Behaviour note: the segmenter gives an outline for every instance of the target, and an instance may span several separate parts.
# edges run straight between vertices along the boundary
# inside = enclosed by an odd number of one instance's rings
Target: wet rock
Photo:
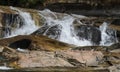
[[[101,33],[99,29],[95,27],[87,25],[82,25],[75,27],[75,31],[77,36],[78,36],[80,40],[83,39],[89,40],[90,41],[95,45],[99,45],[101,40]]]
[[[14,31],[17,29],[23,28],[26,23],[24,18],[20,15],[19,11],[12,9],[12,7],[6,6],[0,6],[0,38],[7,37],[12,34],[13,34],[13,30]],[[29,12],[29,14],[31,17],[31,19],[33,19],[37,27],[38,25],[38,27],[44,24],[44,18],[40,16],[37,10],[26,9],[20,8],[16,8],[20,10],[20,11],[27,12],[25,13]]]
[[[49,29],[45,35],[46,35],[51,38],[55,39],[59,39],[61,34],[61,30],[62,26],[60,25],[56,25],[54,26],[53,26],[50,28]]]
[[[44,35],[49,37],[50,38],[55,39],[59,39],[61,32],[61,30],[62,26],[60,25],[56,25],[50,26],[46,24],[47,25],[44,25],[39,29],[33,33],[31,34],[34,35]]]
[[[0,36],[3,37],[5,37],[7,35],[11,35],[11,31],[15,30],[16,28],[20,28],[24,25],[24,21],[19,14],[12,14],[2,13],[1,16],[2,20],[1,18],[2,29],[1,27],[1,32]]]
[[[16,49],[18,48],[32,50],[42,50],[46,51],[44,50],[49,51],[60,50],[64,50],[69,49],[73,47],[73,45],[70,45],[62,42],[56,41],[58,40],[51,39],[45,36],[39,35],[40,36],[30,35],[22,35],[24,36],[20,35],[22,36],[11,37],[13,38],[8,38],[0,40],[0,45],[4,46],[8,46],[13,48]]]
[[[111,66],[108,68],[110,72],[120,72],[120,65],[114,65],[116,66]]]
[[[44,25],[41,27],[36,31],[31,34],[33,35],[43,35],[49,27],[46,23],[45,25]]]

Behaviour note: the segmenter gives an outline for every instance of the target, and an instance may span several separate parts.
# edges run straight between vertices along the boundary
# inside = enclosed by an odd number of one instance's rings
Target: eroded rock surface
[[[60,42],[56,40],[48,38],[48,37],[40,35],[41,36],[29,35],[22,35],[24,36],[21,35],[19,36],[14,37],[10,38],[2,39],[0,41],[0,45],[7,46],[11,47],[15,49],[19,48],[31,50],[42,50],[46,51],[44,50],[49,51],[62,50],[69,49],[76,46],[72,45],[70,45],[66,43]]]
[[[8,38],[0,40],[0,65],[4,65],[4,64],[10,67],[17,69],[26,68],[43,67],[77,67],[81,69],[82,70],[84,70],[85,67],[87,71],[91,70],[95,71],[95,72],[100,70],[104,71],[108,70],[113,71],[118,70],[119,72],[120,56],[120,52],[119,43],[108,47],[109,46],[91,46],[81,47],[77,47],[64,43],[48,38],[49,37],[39,35],[39,36],[30,35],[27,35],[23,36],[18,36],[10,38]],[[23,49],[23,50],[17,49],[18,47],[16,46],[21,46],[21,49]],[[28,42],[28,46],[24,46],[24,47],[21,45],[26,45],[27,41]],[[34,47],[32,46],[34,43]],[[41,47],[42,45],[42,49]]]

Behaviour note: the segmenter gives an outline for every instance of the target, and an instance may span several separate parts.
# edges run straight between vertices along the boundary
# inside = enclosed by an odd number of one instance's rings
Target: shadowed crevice
[[[16,49],[19,48],[26,49],[30,46],[31,42],[31,40],[27,39],[21,39],[23,40],[19,40],[14,42],[10,44],[9,43],[9,47]]]

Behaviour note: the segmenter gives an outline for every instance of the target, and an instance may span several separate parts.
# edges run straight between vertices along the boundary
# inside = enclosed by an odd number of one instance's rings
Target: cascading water
[[[102,40],[101,41],[101,45],[105,46],[109,46],[115,43],[116,42],[118,42],[116,34],[116,31],[114,30],[108,29],[108,25],[107,22],[105,22],[100,26],[101,36]]]
[[[32,18],[30,14],[31,13],[24,12],[16,8],[12,7],[9,7],[12,9],[18,11],[19,14],[23,21],[23,24],[20,28],[20,24],[17,24],[17,26],[13,31],[12,29],[11,33],[8,33],[4,36],[6,37],[10,37],[20,35],[28,35],[37,30],[39,27],[36,26],[34,20],[32,20]],[[18,19],[17,21],[19,21]]]
[[[77,19],[86,18],[85,16],[77,15],[74,14],[70,15],[65,14],[62,18],[59,18],[56,13],[50,12],[52,11],[45,9],[47,10],[41,11],[40,10],[40,15],[44,17],[46,20],[46,24],[42,27],[45,28],[43,27],[48,27],[45,31],[45,32],[39,34],[42,34],[54,39],[58,39],[57,40],[71,44],[73,44],[79,46],[85,46],[100,45],[107,46],[111,45],[116,42],[117,42],[117,37],[115,33],[117,33],[113,30],[108,29],[108,28],[107,24],[103,23],[100,27],[101,28],[92,27],[94,26],[85,25],[83,26],[81,25],[79,29],[78,27],[78,31],[77,29],[76,31],[73,25],[73,22]],[[57,30],[52,30],[54,33],[54,34],[51,35],[55,35],[55,33],[57,34],[57,35],[59,34],[61,35],[58,36],[57,37],[59,38],[55,38],[55,37],[48,34],[50,30],[50,28],[55,26],[56,25],[60,25],[59,28],[55,29]],[[61,32],[59,33],[58,34],[55,32],[56,31]],[[82,22],[79,21],[80,24],[82,24]]]
[[[46,24],[47,23],[49,27],[56,25],[60,25],[61,27],[61,31],[60,38],[57,38],[57,40],[71,44],[73,44],[79,46],[84,46],[91,45],[93,44],[89,41],[84,39],[83,40],[79,40],[79,39],[76,35],[74,31],[73,22],[75,19],[75,18],[71,16],[66,14],[66,15],[59,19],[60,18],[56,18],[58,17],[52,12],[48,10],[43,10],[45,11],[41,11],[40,14],[41,15],[42,13],[42,15],[46,20]],[[48,17],[45,16],[47,14],[48,15],[53,15]],[[46,14],[43,16],[43,13]],[[46,35],[46,32],[43,34]],[[55,39],[52,37],[51,37],[51,38]],[[82,15],[81,17],[83,17]]]
[[[22,35],[31,34],[31,33],[36,35],[39,34],[45,35],[53,39],[55,39],[66,43],[73,44],[79,46],[84,46],[101,45],[108,46],[116,42],[117,42],[117,38],[115,33],[117,33],[113,30],[111,30],[107,28],[107,24],[106,23],[102,23],[104,24],[99,27],[101,28],[94,27],[90,25],[87,25],[81,22],[80,19],[85,18],[87,17],[84,16],[72,14],[72,15],[65,14],[61,14],[53,12],[49,10],[44,10],[39,12],[39,15],[43,17],[45,20],[45,24],[39,28],[39,27],[36,26],[34,20],[32,20],[32,18],[30,14],[26,12],[22,12],[22,11],[16,8],[11,7],[11,9],[16,10],[19,14],[21,17],[23,21],[23,24],[20,28],[19,24],[18,24],[16,29],[12,30],[11,33],[7,34],[6,37],[9,37],[18,35]],[[74,21],[77,20],[79,24],[79,26],[75,27],[74,25]]]

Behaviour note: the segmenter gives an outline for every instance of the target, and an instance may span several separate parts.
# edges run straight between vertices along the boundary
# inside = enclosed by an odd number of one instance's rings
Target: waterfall
[[[108,28],[108,24],[109,23],[105,22],[100,26],[101,36],[102,40],[101,41],[101,45],[105,46],[109,46],[115,43],[116,42],[118,42],[116,34],[116,31]]]
[[[40,11],[40,15],[42,15],[46,20],[47,25],[50,27],[56,25],[60,25],[61,27],[61,33],[59,38],[56,39],[58,40],[66,43],[73,44],[79,46],[86,46],[91,45],[93,44],[89,41],[85,39],[80,40],[76,35],[74,31],[73,22],[75,19],[75,18],[70,15],[65,14],[65,16],[64,14],[62,18],[58,18],[57,15],[49,10],[43,10],[45,11]],[[49,35],[47,36],[54,39],[54,35],[53,37],[50,37]],[[53,15],[51,16],[47,16],[46,18],[46,15]],[[47,32],[44,32],[44,34],[45,36]],[[83,17],[85,16],[80,16]],[[48,28],[47,31],[49,30]]]
[[[13,31],[12,29],[11,33],[8,33],[4,36],[6,37],[10,37],[20,35],[28,35],[37,30],[39,27],[36,26],[34,21],[31,16],[30,13],[24,12],[16,8],[12,7],[9,7],[13,10],[19,11],[18,12],[18,13],[22,19],[23,23],[21,27],[20,28],[20,24],[17,24],[17,26]],[[19,21],[19,19],[16,20]]]
[[[41,29],[45,29],[46,26],[46,29],[46,30],[41,32],[41,33],[40,32],[40,30],[39,30],[39,34],[47,35],[45,36],[47,36],[51,38],[56,39],[60,41],[65,42],[71,44],[73,44],[79,46],[88,46],[97,45],[108,46],[114,44],[116,41],[117,43],[117,39],[116,32],[114,30],[110,29],[108,29],[108,24],[107,24],[104,22],[100,27],[100,28],[95,27],[87,25],[83,25],[82,27],[82,25],[76,29],[76,27],[75,29],[73,25],[75,24],[73,22],[77,19],[87,18],[85,16],[72,14],[72,15],[65,14],[61,16],[63,17],[61,18],[57,17],[60,15],[47,9],[46,10],[40,11],[40,15],[44,17],[46,20],[46,22],[44,26],[39,29]],[[52,33],[51,30],[52,27],[55,28],[55,25],[59,25],[59,28],[55,29],[57,30],[52,30]],[[84,24],[83,23],[79,21],[80,24]],[[56,33],[56,31],[60,32],[61,33]],[[59,34],[59,36],[55,36],[57,35]],[[57,37],[59,38],[56,38]]]
[[[32,33],[32,34],[37,35],[44,35],[49,37],[50,38],[54,39],[67,43],[72,44],[78,46],[97,46],[95,45],[107,46],[111,45],[117,42],[117,40],[116,31],[113,30],[108,28],[108,25],[105,21],[99,28],[97,27],[92,26],[92,24],[86,24],[80,21],[82,19],[87,17],[81,15],[69,14],[64,14],[53,12],[47,9],[43,10],[44,11],[39,11],[39,15],[43,17],[45,20],[45,24],[40,27],[36,26],[34,21],[31,16],[30,13],[26,12],[24,12],[16,8],[12,7],[9,7],[13,10],[17,11],[19,16],[20,17],[15,20],[18,21],[19,21],[16,28],[11,31],[11,33],[7,33],[5,37],[10,37],[20,35],[28,35]],[[75,25],[74,22],[77,21],[79,26],[73,26]],[[21,20],[18,19],[21,18]],[[21,23],[23,24],[18,24]]]

